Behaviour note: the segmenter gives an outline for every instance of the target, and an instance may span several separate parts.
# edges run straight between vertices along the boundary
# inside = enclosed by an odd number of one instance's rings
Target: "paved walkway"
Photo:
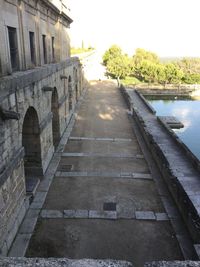
[[[76,121],[70,137],[66,145],[49,190],[27,252],[26,256],[37,257],[58,257],[103,259],[108,258],[132,261],[135,266],[142,266],[144,262],[154,260],[173,260],[183,259],[181,251],[174,232],[169,221],[151,173],[133,130],[127,115],[127,108],[123,99],[115,85],[109,81],[99,82],[92,82],[92,84],[80,107]]]

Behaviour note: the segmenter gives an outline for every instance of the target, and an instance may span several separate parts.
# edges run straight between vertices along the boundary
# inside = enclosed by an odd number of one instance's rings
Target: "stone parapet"
[[[125,261],[109,260],[97,260],[89,259],[73,260],[65,258],[60,259],[50,258],[45,258],[47,259],[41,258],[0,258],[0,266],[9,267],[15,266],[16,267],[28,267],[26,266],[33,267],[84,267],[133,267],[133,265],[129,262]]]
[[[194,244],[200,244],[200,204],[199,200],[200,192],[200,181],[199,162],[195,161],[188,149],[180,140],[177,136],[169,127],[165,127],[158,121],[156,116],[150,111],[148,106],[145,105],[145,101],[141,100],[140,94],[136,93],[134,89],[126,89],[122,87],[121,89],[125,95],[126,100],[128,100],[132,115],[137,123],[142,135],[156,162],[171,193],[192,237]]]
[[[156,262],[157,261],[153,262],[150,262],[145,264],[144,267],[200,267],[200,261],[160,261]]]

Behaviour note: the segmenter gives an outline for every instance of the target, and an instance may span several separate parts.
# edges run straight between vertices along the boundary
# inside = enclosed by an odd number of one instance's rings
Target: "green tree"
[[[141,48],[137,48],[136,51],[135,55],[133,57],[134,63],[136,66],[142,62],[143,60],[147,60],[154,63],[159,63],[159,57],[154,53]]]
[[[179,67],[172,63],[169,63],[165,65],[165,72],[166,78],[166,82],[170,84],[171,83],[181,83],[183,76],[184,78],[184,73]]]
[[[130,58],[126,55],[121,55],[116,57],[115,57],[111,59],[107,62],[107,70],[109,74],[113,76],[114,77],[112,78],[123,79],[130,75],[132,71],[132,62]]]
[[[109,61],[115,59],[113,58],[121,57],[122,55],[122,51],[120,47],[116,45],[112,45],[104,54],[103,57],[103,63],[106,67]]]

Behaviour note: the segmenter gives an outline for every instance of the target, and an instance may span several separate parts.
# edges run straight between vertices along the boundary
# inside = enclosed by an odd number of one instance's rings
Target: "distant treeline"
[[[200,58],[185,58],[169,62],[162,62],[156,54],[152,52],[145,50],[141,48],[136,49],[135,55],[131,57],[124,53],[120,47],[116,45],[113,45],[107,50],[103,56],[103,64],[106,66],[108,75],[114,78],[125,79],[129,79],[133,77],[135,81],[142,82],[150,83],[167,84],[195,84],[200,83]]]
[[[79,54],[92,51],[95,49],[93,47],[83,48],[78,48],[72,47],[71,50],[71,55]]]

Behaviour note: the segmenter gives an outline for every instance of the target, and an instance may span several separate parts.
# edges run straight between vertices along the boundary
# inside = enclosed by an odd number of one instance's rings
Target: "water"
[[[200,161],[200,100],[182,99],[178,99],[170,98],[166,99],[162,99],[162,96],[158,98],[148,96],[146,97],[149,102],[154,108],[157,116],[175,116],[184,124],[184,128],[178,130],[174,130],[180,138],[190,149],[198,158]]]

